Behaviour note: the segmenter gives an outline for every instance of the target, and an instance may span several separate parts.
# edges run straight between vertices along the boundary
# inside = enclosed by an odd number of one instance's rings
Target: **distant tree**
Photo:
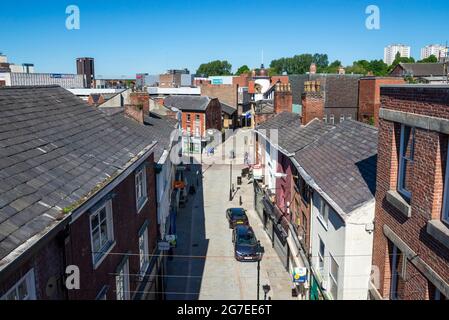
[[[392,71],[399,63],[415,63],[415,61],[413,57],[407,58],[409,57],[401,57],[399,52],[398,52],[395,57],[395,59],[391,65],[390,65],[388,69],[388,73]]]
[[[302,54],[291,57],[276,59],[271,61],[270,66],[273,70],[272,72],[279,75],[285,72],[288,74],[304,74],[309,71],[311,63],[315,63],[316,64],[318,72],[320,72],[328,66],[328,58],[327,54],[321,54],[315,53],[314,55],[310,54]]]
[[[338,71],[342,64],[340,60],[335,60],[320,72],[329,73],[338,73]]]
[[[231,75],[231,72],[232,66],[229,62],[225,60],[221,61],[220,60],[217,60],[202,64],[201,64],[195,74],[207,76],[205,77],[212,76]]]
[[[236,75],[240,75],[242,74],[249,73],[250,71],[249,67],[246,65],[241,66],[238,70],[237,69]]]
[[[381,60],[373,60],[369,61],[365,60],[357,60],[359,61],[354,61],[352,65],[347,67],[346,70],[347,73],[361,74],[365,75],[369,73],[371,73],[376,76],[384,76],[388,74],[388,65],[386,64]]]
[[[437,57],[434,55],[430,55],[430,56],[424,59],[417,61],[419,63],[437,63],[438,61]]]

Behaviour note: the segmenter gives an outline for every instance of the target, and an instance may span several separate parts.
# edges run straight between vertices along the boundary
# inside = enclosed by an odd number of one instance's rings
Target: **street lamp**
[[[267,295],[269,292],[271,288],[267,283],[266,285],[264,285],[262,286],[264,293],[264,300],[267,300]]]
[[[257,252],[260,257],[258,258],[257,263],[257,300],[261,300],[259,299],[260,285],[260,262],[264,253],[264,247],[260,244],[260,240],[258,240]]]

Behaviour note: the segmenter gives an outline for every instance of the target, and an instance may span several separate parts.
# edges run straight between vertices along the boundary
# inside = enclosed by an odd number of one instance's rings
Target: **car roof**
[[[254,233],[251,227],[247,225],[237,225],[236,228],[236,232],[240,235],[245,234],[250,232],[254,234]]]

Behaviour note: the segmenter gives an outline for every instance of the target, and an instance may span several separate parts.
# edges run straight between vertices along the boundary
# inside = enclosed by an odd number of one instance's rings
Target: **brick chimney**
[[[321,91],[321,85],[319,81],[306,81],[304,84],[304,92],[301,97],[302,111],[302,115],[301,122],[304,126],[306,124],[315,118],[322,120],[324,116],[324,99],[323,94]]]
[[[125,115],[135,120],[140,123],[144,124],[144,117],[149,114],[149,94],[146,92],[132,92],[129,96],[129,104],[125,104]]]
[[[311,63],[309,70],[309,73],[312,74],[316,74],[317,70],[316,64],[315,63]]]
[[[277,114],[283,112],[292,112],[292,94],[291,87],[290,83],[285,84],[278,81],[275,86],[274,99],[274,113]]]

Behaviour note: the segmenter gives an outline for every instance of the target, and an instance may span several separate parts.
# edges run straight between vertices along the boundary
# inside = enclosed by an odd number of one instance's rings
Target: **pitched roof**
[[[256,101],[255,108],[255,113],[258,114],[270,114],[274,113],[274,101],[270,99],[263,99],[265,100],[260,100]]]
[[[296,153],[294,158],[299,164],[323,191],[347,214],[374,198],[376,181],[377,151],[377,142],[378,130],[374,127],[352,120],[346,120],[315,141]]]
[[[308,145],[330,130],[334,128],[334,126],[325,123],[318,119],[311,120],[307,125],[301,125],[300,121],[301,117],[297,114],[288,112],[282,112],[264,122],[255,129],[260,132],[260,130],[265,130],[264,135],[272,140],[277,138],[277,143],[271,141],[289,153],[292,154]],[[270,131],[274,129],[278,129],[277,137],[275,138]]]
[[[219,102],[221,103],[222,112],[226,113],[226,114],[230,115],[234,114],[237,110],[236,108],[229,105],[223,102]]]
[[[400,63],[399,65],[404,71],[405,75],[410,75],[415,77],[432,76],[445,76],[444,67],[444,63]]]
[[[140,158],[146,152],[154,148],[152,132],[144,126],[136,126],[133,120],[122,117],[109,117],[97,109],[90,106],[68,91],[58,86],[46,87],[8,87],[0,88],[0,269],[13,259],[12,257],[29,247],[60,222],[66,216],[65,209],[80,205],[95,193],[100,185],[108,183],[112,177],[120,173]]]
[[[164,105],[168,107],[174,107],[180,110],[185,111],[202,111],[206,110],[206,109],[209,104],[211,100],[208,96],[199,96],[177,95],[167,96],[164,101]]]

